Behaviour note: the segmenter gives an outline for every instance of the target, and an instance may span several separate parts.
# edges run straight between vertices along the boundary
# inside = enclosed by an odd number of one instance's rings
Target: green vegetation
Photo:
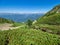
[[[55,6],[55,7],[45,14],[45,16],[48,16],[56,14],[57,12],[60,13],[60,5],[59,5]]]
[[[32,20],[29,20],[25,23],[17,23],[15,22],[11,24],[13,24],[12,27],[15,27],[22,26],[18,28],[20,29],[16,29],[10,30],[12,29],[5,31],[0,31],[0,45],[60,45],[60,5],[59,5],[55,7],[50,11],[43,16],[41,18],[37,19],[37,22],[33,24]],[[12,21],[2,18],[0,18],[0,24],[3,23],[11,23]],[[57,14],[57,12],[58,12],[58,13]],[[27,26],[28,26],[28,27],[27,28]],[[59,35],[56,35],[57,34]]]
[[[17,29],[15,30],[1,31],[0,32],[0,45],[5,45],[7,42],[7,45],[60,45],[60,37],[56,35],[47,33],[45,32],[39,31],[41,30],[36,30],[22,27],[22,28]]]
[[[34,22],[32,20],[28,20],[27,22],[27,26],[30,27],[32,26],[32,22]]]
[[[60,36],[60,5],[55,6],[52,10],[51,10],[45,14],[45,15],[38,19],[37,20],[37,21],[34,26],[35,26],[35,30],[37,26],[38,30],[39,29],[44,31],[47,32],[55,34],[59,34]]]
[[[45,24],[55,25],[59,25],[60,23],[60,14],[53,14],[55,15],[51,15],[47,17],[47,16],[42,17],[44,18],[38,19],[39,24],[40,23]]]
[[[0,23],[14,23],[14,21],[3,18],[0,18]]]
[[[50,11],[43,16],[37,20],[37,23],[41,24],[45,24],[56,25],[60,25],[60,5],[59,5],[55,7]]]
[[[55,34],[56,34],[60,35],[60,25],[55,25],[43,24],[37,24],[32,28],[37,29],[42,30],[42,31],[50,33]],[[45,30],[46,31],[44,31],[44,30]]]
[[[26,25],[24,23],[16,22],[14,22],[12,26],[13,27],[21,26],[22,25]]]

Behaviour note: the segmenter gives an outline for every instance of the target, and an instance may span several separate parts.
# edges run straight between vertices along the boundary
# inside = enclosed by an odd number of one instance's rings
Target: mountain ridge
[[[55,6],[52,10],[51,10],[48,12],[43,16],[37,20],[39,22],[37,23],[47,24],[51,24],[55,25],[56,24],[57,25],[58,24],[59,26],[60,22],[60,5]]]

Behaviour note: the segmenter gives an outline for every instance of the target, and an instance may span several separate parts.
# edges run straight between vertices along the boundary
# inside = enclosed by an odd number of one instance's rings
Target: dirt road
[[[23,27],[23,25],[21,26],[16,27],[12,27],[13,24],[3,23],[5,24],[0,24],[0,30],[7,30],[12,29],[10,30],[15,29],[22,27]]]

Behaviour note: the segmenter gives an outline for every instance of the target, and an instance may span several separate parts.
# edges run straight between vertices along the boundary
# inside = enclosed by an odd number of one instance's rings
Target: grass
[[[51,30],[53,32],[51,33],[57,34],[58,32],[60,36],[60,25],[55,25],[43,24],[38,24],[34,26],[38,26],[38,28],[43,28],[44,29],[45,28],[47,30]]]
[[[18,22],[20,23],[16,22],[14,23],[13,23],[12,27],[16,27],[19,26],[24,25],[26,24],[22,23]]]
[[[47,24],[56,25],[60,25],[60,13],[51,15],[47,16],[44,16],[40,18],[36,21],[39,21],[36,23],[43,24]]]
[[[0,23],[14,23],[14,21],[3,18],[0,18]]]
[[[53,8],[55,9],[51,10],[52,13],[47,12],[49,13],[44,16],[38,19],[36,24],[35,25],[31,25],[33,26],[31,27],[36,26],[39,28],[41,28],[37,30],[37,29],[30,28],[26,27],[21,27],[18,29],[9,30],[5,31],[0,31],[0,45],[60,45],[60,35],[57,35],[55,34],[59,32],[60,34],[60,24],[59,26],[60,22],[60,13],[57,14],[56,12],[60,7],[57,9]],[[41,31],[41,29],[42,27],[44,29],[45,27],[47,31],[47,29],[52,31],[54,34],[49,33]],[[23,25],[27,26],[25,24],[21,23],[13,23],[13,25],[11,26],[15,27]],[[12,21],[1,18],[0,21],[1,19],[1,23],[5,22],[9,23],[13,22]],[[54,11],[54,12],[53,13],[53,11]],[[3,20],[3,21],[2,22],[2,20]]]
[[[5,31],[0,31],[0,45],[5,45],[7,43],[7,45],[60,45],[60,37],[59,36],[54,34],[50,34],[46,32],[42,32],[41,30],[36,30],[23,27],[18,29]],[[8,43],[6,42],[8,41]]]

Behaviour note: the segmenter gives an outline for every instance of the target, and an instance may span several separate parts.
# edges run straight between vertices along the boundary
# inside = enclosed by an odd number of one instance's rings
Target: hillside
[[[39,31],[41,30],[36,30],[23,27],[18,29],[5,31],[0,31],[0,45],[60,45],[60,37],[56,35],[50,34],[45,32]]]
[[[9,28],[9,30],[3,30],[4,31],[0,30],[0,45],[60,45],[60,25],[59,25],[60,24],[60,5],[59,5],[53,8],[53,9],[37,20],[36,23],[33,24],[30,21],[29,22],[27,22],[28,23],[28,25],[25,23],[22,24],[22,23],[18,23],[16,22],[16,23],[14,23],[12,27],[14,27],[14,28]],[[10,23],[13,22],[13,21],[2,18],[0,18],[0,23]],[[29,27],[30,26],[30,23],[31,23],[31,27]],[[4,26],[5,24],[3,25]],[[58,34],[58,35],[55,35]],[[37,23],[37,24],[36,24]],[[28,25],[29,25],[29,26]],[[19,26],[19,27],[18,26]],[[17,28],[16,28],[17,27]]]
[[[0,18],[0,23],[13,23],[14,21],[3,18]]]
[[[55,7],[45,14],[45,16],[49,16],[57,13],[60,13],[60,5],[59,5],[55,6]]]
[[[60,23],[60,5],[55,6],[52,10],[51,10],[45,14],[45,15],[38,19],[38,23],[47,24],[59,25]]]
[[[39,29],[45,32],[52,33],[52,34],[56,34],[60,35],[60,5],[55,6],[52,10],[51,10],[45,14],[45,15],[38,19],[37,20],[35,24],[34,23],[35,27],[33,28],[38,29]]]

